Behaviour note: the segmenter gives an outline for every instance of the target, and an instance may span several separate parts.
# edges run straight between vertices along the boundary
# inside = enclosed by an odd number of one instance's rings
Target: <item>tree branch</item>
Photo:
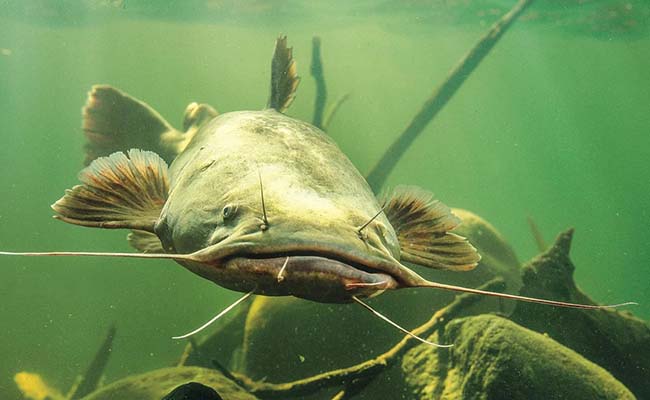
[[[310,394],[324,388],[339,386],[349,386],[337,394],[335,398],[344,399],[348,390],[354,391],[354,387],[359,383],[368,383],[380,373],[394,365],[408,351],[421,343],[408,336],[406,336],[392,348],[379,356],[351,367],[329,371],[306,378],[291,382],[277,384],[264,382],[257,382],[242,374],[234,373],[229,373],[234,381],[256,396],[262,399],[273,399],[302,396]],[[445,326],[447,322],[460,315],[463,310],[477,302],[482,297],[468,293],[457,296],[449,305],[435,313],[428,322],[413,330],[412,333],[418,336],[427,337],[437,330]],[[496,278],[481,286],[481,290],[502,291],[506,286],[502,279]]]
[[[459,62],[451,71],[447,79],[433,93],[400,136],[395,140],[367,175],[367,181],[376,193],[380,190],[389,175],[402,156],[427,125],[447,103],[490,51],[518,16],[531,4],[534,0],[519,0],[517,4],[508,12],[502,16]]]
[[[327,99],[327,91],[323,71],[321,55],[321,39],[315,35],[312,40],[312,56],[310,72],[316,83],[316,93],[314,107],[314,113],[312,123],[315,126],[319,128],[323,128],[323,115]]]

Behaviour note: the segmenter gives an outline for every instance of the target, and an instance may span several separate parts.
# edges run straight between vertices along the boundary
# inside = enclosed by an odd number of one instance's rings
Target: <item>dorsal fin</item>
[[[277,110],[279,112],[283,112],[290,106],[294,99],[296,90],[300,81],[300,77],[297,74],[296,64],[292,55],[292,48],[287,48],[287,38],[284,36],[277,39],[274,53],[272,61],[271,88],[270,96],[267,107]]]
[[[128,150],[128,156],[121,152],[96,159],[86,168],[80,172],[79,178],[82,183],[66,191],[65,195],[51,206],[58,215],[54,217],[75,225],[113,229],[125,228],[153,232],[153,228],[167,199],[169,187],[167,172],[167,164],[155,153],[136,149]]]
[[[88,140],[85,146],[86,153],[85,166],[98,157],[107,156],[118,151],[126,151],[132,148],[154,151],[168,162],[172,161],[176,155],[183,150],[197,129],[198,123],[204,123],[207,118],[217,116],[216,111],[208,105],[192,103],[187,109],[184,122],[186,133],[181,132],[172,127],[162,116],[145,103],[117,89],[107,85],[94,85],[89,93],[87,101],[82,111],[82,127]]]
[[[438,269],[462,271],[474,269],[480,259],[478,252],[465,238],[456,234],[449,232],[460,224],[460,219],[452,213],[450,209],[440,201],[434,199],[433,195],[429,192],[419,188],[410,186],[402,186],[396,188],[391,195],[384,200],[385,214],[397,234],[401,250],[401,260],[428,267]]]

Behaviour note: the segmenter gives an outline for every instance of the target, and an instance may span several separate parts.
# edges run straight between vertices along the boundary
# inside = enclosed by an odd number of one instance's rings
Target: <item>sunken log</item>
[[[521,325],[547,335],[609,371],[615,377],[628,387],[639,398],[650,398],[650,382],[647,378],[650,371],[650,326],[645,322],[635,317],[627,311],[605,310],[584,310],[559,308],[520,302],[516,307],[511,319]],[[577,287],[573,278],[575,267],[569,255],[573,233],[571,229],[560,234],[551,248],[530,261],[523,269],[523,285],[520,295],[588,304],[597,304]]]
[[[444,399],[470,399],[493,400],[506,399],[517,400],[566,399],[579,400],[631,400],[636,399],[629,390],[604,369],[546,336],[524,328],[502,317],[491,315],[482,315],[454,320],[447,325],[444,330],[431,336],[430,340],[456,344],[452,349],[436,349],[421,344],[407,353],[402,362],[408,386],[417,399],[425,400]]]

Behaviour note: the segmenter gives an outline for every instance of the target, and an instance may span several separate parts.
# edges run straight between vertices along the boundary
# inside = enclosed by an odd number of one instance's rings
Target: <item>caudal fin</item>
[[[87,101],[82,110],[82,128],[87,138],[85,164],[89,164],[98,157],[107,156],[118,151],[126,151],[132,148],[137,148],[155,152],[168,162],[172,161],[179,151],[178,144],[184,141],[185,135],[171,126],[162,116],[147,104],[115,88],[107,85],[95,85],[90,90]]]

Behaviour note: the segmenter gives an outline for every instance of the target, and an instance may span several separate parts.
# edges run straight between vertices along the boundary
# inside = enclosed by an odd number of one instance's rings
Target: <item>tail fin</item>
[[[152,151],[158,154],[169,163],[182,151],[191,137],[196,131],[196,125],[212,118],[217,115],[216,111],[208,105],[192,103],[186,111],[184,125],[185,133],[175,129],[158,113],[147,104],[113,87],[106,85],[94,85],[89,93],[87,101],[82,110],[82,128],[88,140],[85,147],[86,154],[85,165],[100,157],[135,148]]]

